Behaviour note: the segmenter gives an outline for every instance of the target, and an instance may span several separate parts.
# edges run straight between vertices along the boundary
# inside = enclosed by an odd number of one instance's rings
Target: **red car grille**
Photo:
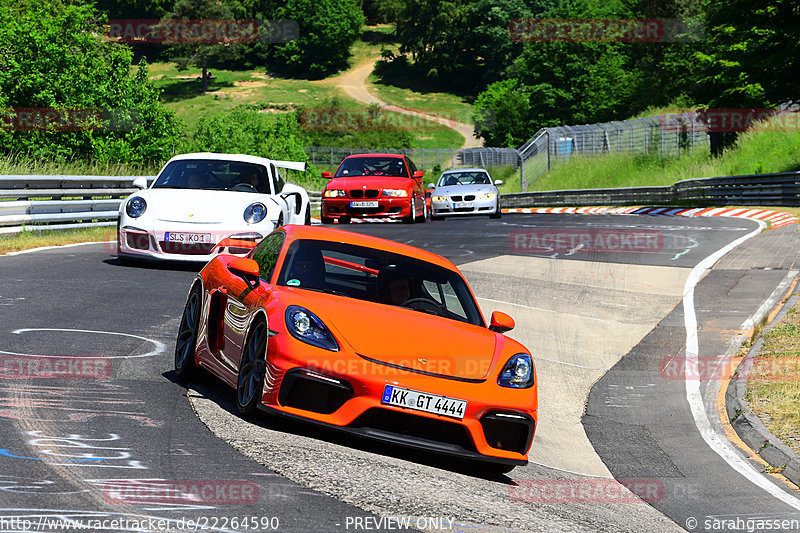
[[[210,253],[216,244],[212,243],[181,243],[161,241],[158,243],[164,253],[190,255],[206,255]]]
[[[379,190],[371,189],[365,189],[367,190],[359,189],[355,189],[350,191],[350,196],[353,198],[377,198],[381,192]]]

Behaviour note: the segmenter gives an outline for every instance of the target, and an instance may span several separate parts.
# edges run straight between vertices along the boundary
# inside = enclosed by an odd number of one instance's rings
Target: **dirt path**
[[[335,77],[328,79],[331,83],[340,88],[348,95],[356,100],[368,105],[377,104],[387,110],[434,121],[456,131],[464,137],[465,141],[461,148],[482,147],[482,140],[473,137],[473,125],[456,121],[443,117],[436,117],[429,113],[402,108],[388,103],[382,100],[369,91],[369,85],[368,78],[373,69],[375,63],[381,56],[373,56],[352,68]]]

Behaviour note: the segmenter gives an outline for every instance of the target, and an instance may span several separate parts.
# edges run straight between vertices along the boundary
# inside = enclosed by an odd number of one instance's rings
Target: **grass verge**
[[[116,238],[114,226],[102,227],[84,228],[69,230],[59,230],[27,231],[11,235],[0,235],[0,255],[12,252],[36,248],[86,242],[112,241]]]
[[[764,342],[754,362],[753,369],[748,379],[745,399],[772,434],[778,437],[796,453],[800,454],[800,380],[798,376],[800,372],[800,306],[794,306],[779,323],[763,336]]]
[[[680,158],[673,157],[662,159],[657,155],[612,154],[599,156],[574,156],[566,161],[552,160],[552,171],[529,185],[529,190],[539,191],[569,189],[625,187],[670,185],[678,181],[686,179],[781,172],[800,170],[800,131],[778,131],[754,130],[741,135],[736,145],[717,158],[712,158],[706,149],[697,149]]]

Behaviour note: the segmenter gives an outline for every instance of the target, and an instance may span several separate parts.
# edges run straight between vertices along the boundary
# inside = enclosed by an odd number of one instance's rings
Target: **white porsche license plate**
[[[398,387],[386,384],[381,402],[385,404],[447,416],[461,419],[464,417],[467,401]]]
[[[473,202],[455,202],[453,207],[457,209],[462,208],[472,208],[473,206]]]
[[[172,242],[192,244],[196,243],[199,244],[211,243],[212,241],[211,234],[188,233],[174,232],[165,232],[165,242]]]
[[[354,208],[377,208],[379,204],[378,205],[378,201],[351,201],[350,206]]]

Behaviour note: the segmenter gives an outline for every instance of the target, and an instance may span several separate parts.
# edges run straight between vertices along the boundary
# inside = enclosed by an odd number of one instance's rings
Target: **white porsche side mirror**
[[[146,189],[148,185],[147,182],[147,177],[143,176],[140,176],[135,179],[134,178],[133,185],[134,187],[140,189]]]

